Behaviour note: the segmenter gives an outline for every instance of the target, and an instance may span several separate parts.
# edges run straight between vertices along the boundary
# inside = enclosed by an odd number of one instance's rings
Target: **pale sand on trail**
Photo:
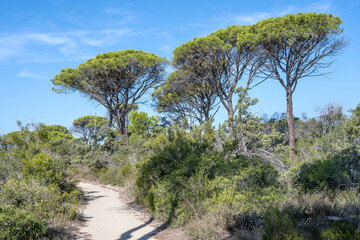
[[[131,239],[150,240],[154,240],[157,238],[151,237],[159,231],[156,227],[150,225],[151,219],[146,222],[141,221],[134,213],[127,204],[123,203],[119,198],[119,192],[90,183],[79,182],[78,186],[84,193],[88,203],[85,207],[83,213],[85,221],[85,226],[80,227],[77,239],[109,240],[126,240]]]

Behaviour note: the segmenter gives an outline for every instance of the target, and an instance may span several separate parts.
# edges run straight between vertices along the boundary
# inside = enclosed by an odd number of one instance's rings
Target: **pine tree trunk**
[[[287,106],[286,117],[288,126],[289,142],[290,152],[290,156],[292,159],[295,155],[295,131],[294,126],[293,107],[292,96],[291,89],[287,89],[287,95],[286,93],[287,102]]]
[[[233,107],[231,99],[229,102],[228,100],[228,125],[229,135],[233,134],[234,120],[234,114]]]
[[[116,122],[118,130],[121,136],[122,134],[122,136],[125,135],[125,118],[124,120],[121,116],[120,118],[117,114],[116,118]]]
[[[233,132],[233,126],[234,128],[233,119],[233,115],[234,115],[232,111],[228,111],[228,128],[229,134],[232,134]]]
[[[113,114],[110,110],[109,112],[109,117],[108,128],[111,129],[112,128],[113,118]]]

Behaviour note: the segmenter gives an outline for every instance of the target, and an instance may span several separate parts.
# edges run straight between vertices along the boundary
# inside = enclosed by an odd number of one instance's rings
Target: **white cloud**
[[[277,14],[279,14],[279,16],[283,16],[289,14],[294,13],[296,9],[294,6],[288,6]]]
[[[0,61],[2,61],[8,59],[9,57],[17,55],[17,53],[20,51],[16,49],[12,49],[1,47],[0,48]]]
[[[263,19],[268,18],[272,15],[270,13],[258,12],[260,13],[255,13],[247,15],[242,15],[234,16],[234,21],[238,24],[244,23],[247,24],[253,24]]]
[[[131,32],[131,30],[127,28],[122,28],[124,29],[109,29],[103,30],[89,34],[84,38],[80,40],[85,44],[89,46],[104,46],[112,44],[118,42],[121,37]]]
[[[94,57],[96,54],[92,55],[82,55],[78,56],[60,57],[59,58],[48,56],[31,56],[31,58],[23,59],[19,59],[19,63],[51,63],[70,62],[78,61],[81,62],[87,60]]]
[[[23,37],[25,41],[28,40],[42,43],[46,44],[55,45],[59,45],[73,43],[73,40],[63,36],[56,36],[55,34],[43,33],[34,33],[30,34],[27,34],[23,36]]]
[[[281,9],[271,10],[263,12],[248,13],[232,14],[228,14],[211,19],[218,23],[222,26],[226,26],[234,24],[243,25],[253,24],[267,18],[274,17],[283,16],[288,14],[292,14],[300,12],[315,12],[328,13],[335,8],[331,0],[324,0],[315,2],[310,5],[301,7],[299,6],[291,5],[285,6]]]
[[[123,10],[119,8],[108,8],[104,10],[104,12],[110,15],[117,15],[115,21],[113,21],[109,23],[107,23],[109,27],[114,26],[123,26],[131,24],[135,24],[139,22],[139,16],[136,12],[128,11]]]
[[[131,32],[130,35],[139,35],[152,32],[157,31],[161,29],[160,27],[155,27],[157,28],[153,28],[137,31]]]
[[[100,33],[103,33],[107,35],[121,36],[124,35],[124,34],[129,32],[129,29],[125,29],[127,28],[123,29],[108,29],[100,31]]]
[[[50,80],[49,79],[51,78],[43,76],[31,73],[25,70],[24,70],[20,72],[16,75],[17,77],[26,78],[42,79]]]
[[[288,6],[276,11],[262,12],[249,13],[233,14],[229,14],[222,16],[214,18],[212,20],[226,26],[235,24],[240,25],[248,25],[256,23],[264,19],[272,17],[281,16],[288,14],[293,12],[295,8],[292,6]]]
[[[326,13],[330,12],[333,8],[333,4],[331,2],[327,1],[319,1],[321,2],[316,2],[310,5],[307,9],[307,10],[311,12]]]
[[[94,47],[110,45],[119,42],[122,37],[126,34],[130,34],[132,31],[128,28],[114,28],[110,29],[105,29],[88,31],[84,31],[54,32],[38,33],[40,32],[26,33],[12,33],[0,34],[0,61],[3,61],[11,57],[23,57],[25,58],[30,56],[34,57],[45,53],[37,51],[38,47],[53,47],[54,49],[44,54],[49,55],[54,55],[58,53],[68,56],[72,54],[75,55],[75,49],[78,55],[81,50],[80,46],[87,46]]]
[[[104,39],[94,39],[88,38],[86,39],[82,39],[82,42],[86,44],[86,45],[93,46],[104,46],[105,44],[105,43]]]

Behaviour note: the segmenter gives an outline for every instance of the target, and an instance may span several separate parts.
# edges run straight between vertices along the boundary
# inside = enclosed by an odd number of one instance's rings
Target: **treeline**
[[[108,117],[86,116],[75,119],[71,128],[38,124],[21,126],[21,131],[7,134],[1,137],[0,172],[3,210],[0,211],[0,228],[7,220],[8,212],[32,216],[31,210],[42,206],[46,215],[33,224],[42,227],[35,231],[15,231],[29,225],[6,225],[3,238],[22,232],[48,238],[56,237],[65,227],[65,223],[77,218],[74,208],[81,198],[71,181],[79,179],[97,180],[105,183],[127,186],[138,202],[142,204],[157,218],[173,226],[183,226],[191,239],[360,239],[360,203],[359,199],[360,169],[360,104],[346,116],[341,107],[330,104],[319,110],[316,117],[293,117],[292,96],[300,78],[321,74],[320,69],[328,67],[346,45],[346,41],[341,37],[340,19],[331,15],[311,13],[301,13],[262,21],[251,26],[231,26],[201,38],[197,38],[176,48],[171,64],[176,70],[167,75],[168,61],[151,53],[129,50],[100,54],[75,68],[64,69],[52,79],[57,93],[79,92],[90,99],[103,105],[108,111]],[[287,113],[260,117],[250,111],[258,100],[250,98],[248,90],[269,79],[276,79],[286,89]],[[161,116],[150,116],[146,113],[137,111],[143,95],[153,89],[152,97]],[[46,196],[57,196],[48,201],[37,202],[39,192],[29,192],[34,184],[49,192]],[[225,107],[228,119],[215,128],[212,124],[220,106]],[[53,219],[66,219],[61,224],[54,224]],[[11,187],[23,190],[10,192]],[[45,209],[65,209],[52,212]],[[46,208],[55,202],[57,207]],[[28,187],[19,188],[22,183]]]

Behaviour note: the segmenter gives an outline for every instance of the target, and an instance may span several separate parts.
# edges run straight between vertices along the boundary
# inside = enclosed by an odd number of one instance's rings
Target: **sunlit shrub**
[[[358,228],[352,227],[346,224],[342,223],[334,222],[332,228],[326,230],[321,233],[321,239],[324,240],[345,240],[343,239],[352,240],[356,240],[360,239],[360,229]]]
[[[62,218],[72,220],[79,216],[77,212],[77,207],[80,202],[81,194],[77,189],[67,192],[62,192],[58,186],[54,184],[44,186],[33,180],[20,181],[18,180],[10,180],[9,182],[1,184],[1,189],[0,204],[5,205],[13,205],[20,209],[24,209],[34,213],[40,218],[46,220],[50,220],[56,218]]]
[[[38,181],[45,185],[52,184],[61,185],[64,180],[64,175],[63,177],[64,172],[61,167],[58,163],[53,161],[50,155],[43,153],[36,155],[31,159],[25,159],[22,163],[22,171],[23,177],[28,178],[33,178]]]
[[[0,206],[0,239],[7,239],[11,240],[22,239],[28,239],[30,240],[41,239],[48,236],[49,232],[48,228],[45,222],[34,213],[16,207],[11,205]]]

